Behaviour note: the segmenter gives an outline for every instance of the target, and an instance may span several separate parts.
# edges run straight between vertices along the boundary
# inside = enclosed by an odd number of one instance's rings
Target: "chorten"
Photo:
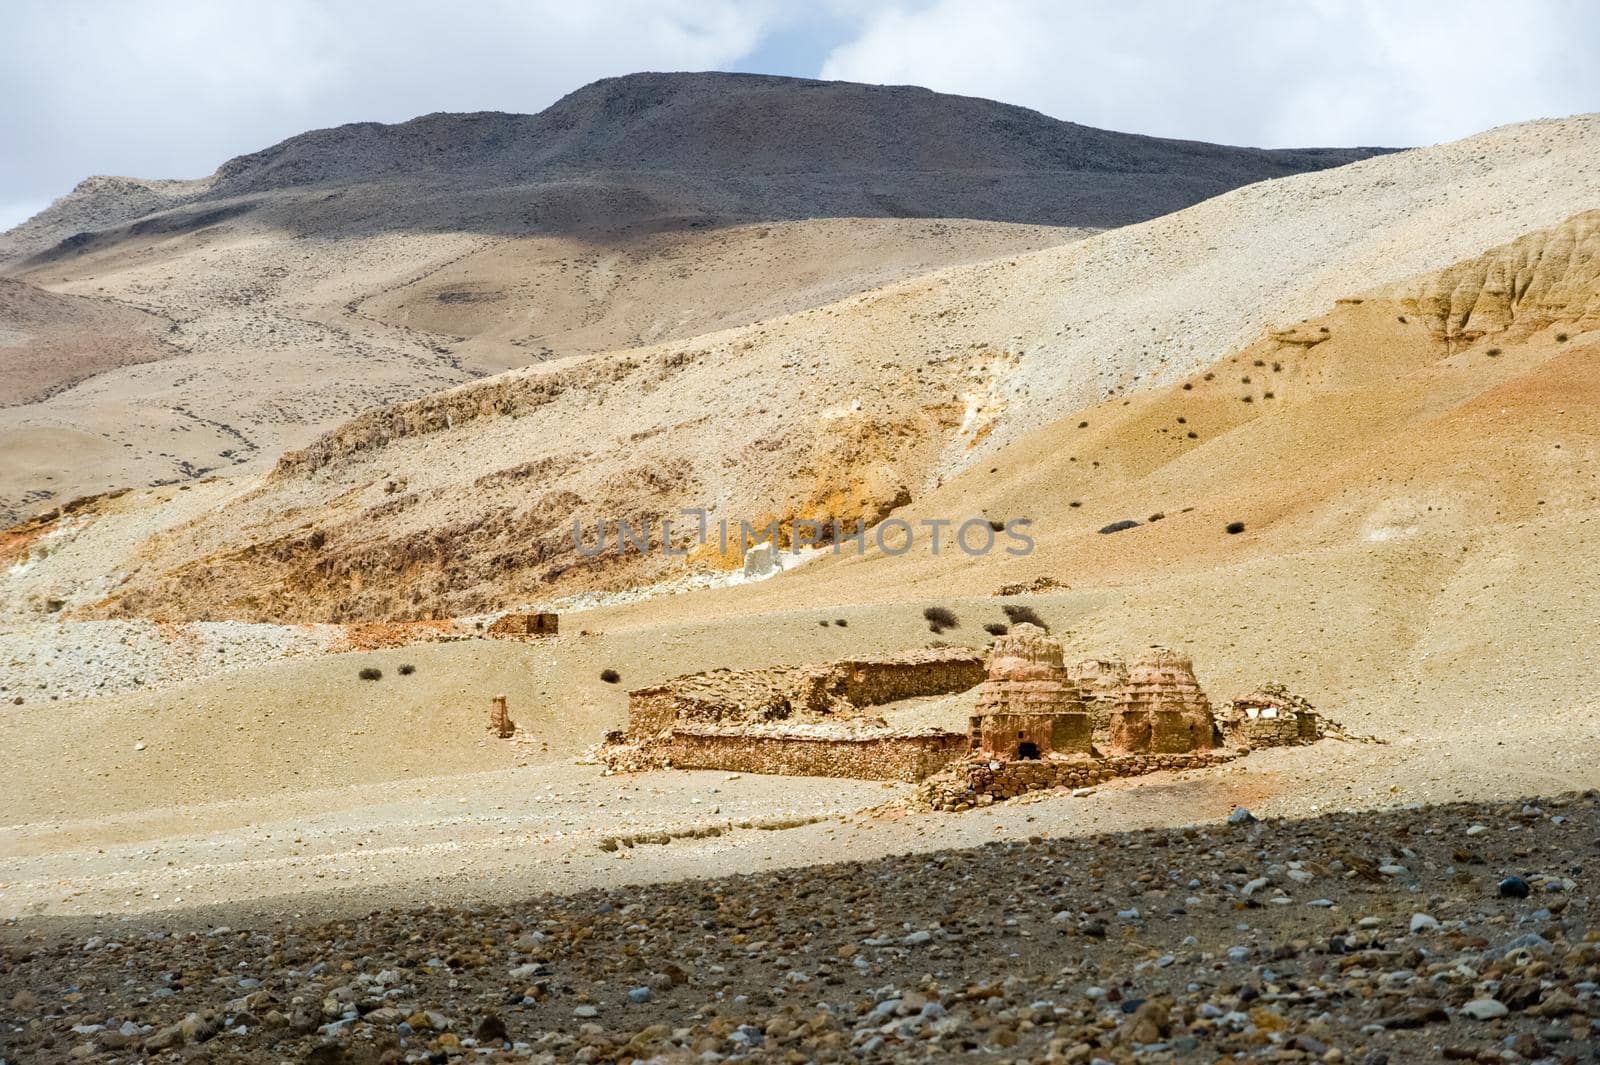
[[[976,712],[971,721],[970,736],[974,751],[996,759],[1034,759],[1091,754],[1091,724],[1075,685],[1067,676],[1060,643],[1038,626],[1023,623],[995,641],[989,657],[987,678],[978,690]]]
[[[1216,747],[1216,729],[1209,701],[1196,680],[1190,658],[1164,648],[1152,648],[1133,663],[1111,716],[1109,747],[1113,753],[1182,753]]]

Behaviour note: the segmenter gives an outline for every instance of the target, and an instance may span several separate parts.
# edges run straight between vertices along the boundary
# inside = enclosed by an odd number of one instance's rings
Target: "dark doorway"
[[[1017,755],[1019,759],[1026,760],[1038,760],[1040,757],[1040,750],[1037,744],[1030,741],[1024,741],[1018,744]]]

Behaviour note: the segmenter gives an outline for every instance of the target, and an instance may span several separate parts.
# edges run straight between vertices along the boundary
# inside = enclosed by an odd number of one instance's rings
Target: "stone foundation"
[[[771,732],[673,729],[669,735],[650,744],[645,754],[656,768],[711,769],[735,772],[917,782],[937,773],[967,753],[966,737],[958,733],[899,734],[886,731],[880,734],[829,735]]]
[[[945,771],[923,782],[917,793],[918,803],[937,810],[960,810],[1013,798],[1031,791],[1095,786],[1116,778],[1132,777],[1159,771],[1202,769],[1224,764],[1240,756],[1239,752],[1223,749],[1173,754],[1142,754],[1050,760],[1001,762],[970,758],[951,764]]]

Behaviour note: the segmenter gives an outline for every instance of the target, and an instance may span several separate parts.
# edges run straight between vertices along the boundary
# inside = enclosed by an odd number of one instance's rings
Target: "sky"
[[[928,87],[1027,106],[1057,118],[1123,131],[1266,147],[1431,144],[1510,122],[1600,109],[1600,1],[1565,0],[1090,0],[473,0],[469,3],[373,0],[9,0],[0,11],[0,231],[20,222],[91,174],[202,177],[224,161],[310,129],[357,121],[398,121],[433,111],[537,111],[590,80],[642,70],[731,70]]]

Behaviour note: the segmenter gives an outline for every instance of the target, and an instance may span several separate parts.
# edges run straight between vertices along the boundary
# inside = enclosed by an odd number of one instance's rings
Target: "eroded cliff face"
[[[1600,322],[1600,209],[1579,214],[1560,225],[1535,232],[1467,261],[1396,288],[1400,300],[1420,315],[1438,337],[1456,346],[1517,326],[1532,330],[1559,321],[1577,324]]]
[[[744,526],[788,549],[814,534],[796,534],[797,522],[869,527],[913,499],[944,452],[964,439],[965,392],[980,385],[994,358],[985,350],[928,359],[879,390],[883,364],[793,357],[789,374],[739,378],[742,348],[676,345],[507,374],[359,417],[282,459],[263,483],[227,507],[149,539],[128,582],[88,612],[95,616],[250,618],[302,621],[429,618],[469,614],[576,593],[634,587],[695,572],[716,575],[738,567]],[[621,525],[647,536],[646,551],[621,543]],[[697,519],[684,511],[706,511],[705,539]],[[671,522],[671,554],[665,550],[664,522]]]

